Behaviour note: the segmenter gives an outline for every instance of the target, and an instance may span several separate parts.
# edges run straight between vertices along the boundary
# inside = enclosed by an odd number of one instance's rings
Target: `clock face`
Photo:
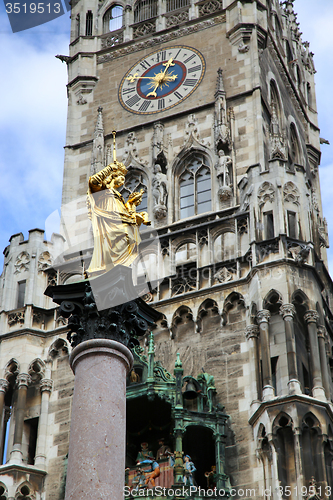
[[[126,73],[121,82],[119,89],[119,100],[122,106],[127,110],[133,113],[140,114],[151,114],[161,112],[171,108],[182,102],[194,92],[202,81],[205,70],[205,60],[201,53],[196,49],[184,46],[176,46],[153,52],[140,60]]]

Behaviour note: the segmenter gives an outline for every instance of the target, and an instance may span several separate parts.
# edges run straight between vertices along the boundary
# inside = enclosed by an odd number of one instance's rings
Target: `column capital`
[[[296,310],[293,304],[282,304],[280,308],[280,315],[285,319],[288,317],[293,318],[296,314]]]
[[[53,385],[53,380],[44,378],[40,380],[40,388],[41,392],[47,392],[51,393]]]
[[[5,379],[0,379],[0,392],[2,392],[6,393],[8,389],[9,386],[9,382]]]
[[[251,339],[252,338],[258,338],[259,334],[259,329],[257,325],[251,324],[253,325],[248,325],[245,330],[245,335],[247,340]]]
[[[317,335],[325,340],[326,340],[327,336],[327,334],[325,326],[322,325],[318,325],[317,330]]]
[[[257,319],[259,323],[260,324],[264,322],[268,323],[269,319],[271,315],[269,310],[265,309],[263,309],[257,312]]]
[[[19,389],[24,386],[28,387],[32,380],[29,374],[25,373],[20,373],[17,377],[17,385]]]
[[[311,323],[317,323],[318,319],[319,321],[319,316],[317,312],[318,311],[312,310],[308,310],[304,315],[304,319],[308,324]]]

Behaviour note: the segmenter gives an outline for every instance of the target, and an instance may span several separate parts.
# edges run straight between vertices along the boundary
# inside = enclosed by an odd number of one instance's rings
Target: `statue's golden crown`
[[[124,164],[116,160],[114,162],[108,165],[112,170],[114,172],[119,172],[125,176],[127,173],[127,169]]]

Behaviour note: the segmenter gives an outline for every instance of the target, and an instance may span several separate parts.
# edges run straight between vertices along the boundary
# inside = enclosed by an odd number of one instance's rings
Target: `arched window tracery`
[[[211,172],[207,158],[204,154],[197,152],[187,157],[183,162],[179,179],[180,208],[179,213],[181,219],[210,211],[212,207],[211,200]]]
[[[103,17],[103,32],[106,33],[110,32],[115,31],[122,28],[123,24],[123,7],[120,5],[114,4],[107,10]]]
[[[141,172],[132,170],[127,174],[124,186],[119,191],[124,197],[126,201],[130,193],[135,192],[139,192],[142,188],[144,191],[141,203],[138,207],[138,212],[147,211],[148,206],[147,185],[147,181],[145,177]]]

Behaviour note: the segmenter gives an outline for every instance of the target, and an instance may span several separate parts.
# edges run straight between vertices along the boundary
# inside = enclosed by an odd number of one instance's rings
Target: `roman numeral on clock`
[[[130,99],[127,100],[125,104],[129,107],[131,107],[135,105],[139,100],[140,102],[140,97],[137,95],[132,96]]]
[[[192,87],[196,84],[198,80],[196,79],[186,79],[184,82],[184,86],[187,86]]]
[[[161,62],[165,60],[166,60],[167,56],[166,58],[166,51],[163,51],[157,54],[157,62]]]
[[[143,68],[144,69],[146,70],[147,69],[151,66],[147,61],[142,61],[144,62],[140,62],[140,64]]]
[[[163,97],[162,99],[159,99],[158,102],[158,109],[160,110],[164,109],[165,105],[165,101]]]
[[[188,73],[189,73],[201,70],[201,65],[198,65],[194,67],[188,69]]]
[[[131,88],[123,89],[123,94],[125,94],[123,95],[128,94],[134,91],[135,89],[135,87],[129,87]]]
[[[177,91],[175,93],[174,91],[174,95],[179,99],[182,99],[184,97]]]
[[[145,100],[139,108],[139,111],[147,111],[147,110],[151,104],[152,101],[146,100],[146,102]]]
[[[196,54],[193,54],[183,62],[186,64],[194,58],[196,57]]]

